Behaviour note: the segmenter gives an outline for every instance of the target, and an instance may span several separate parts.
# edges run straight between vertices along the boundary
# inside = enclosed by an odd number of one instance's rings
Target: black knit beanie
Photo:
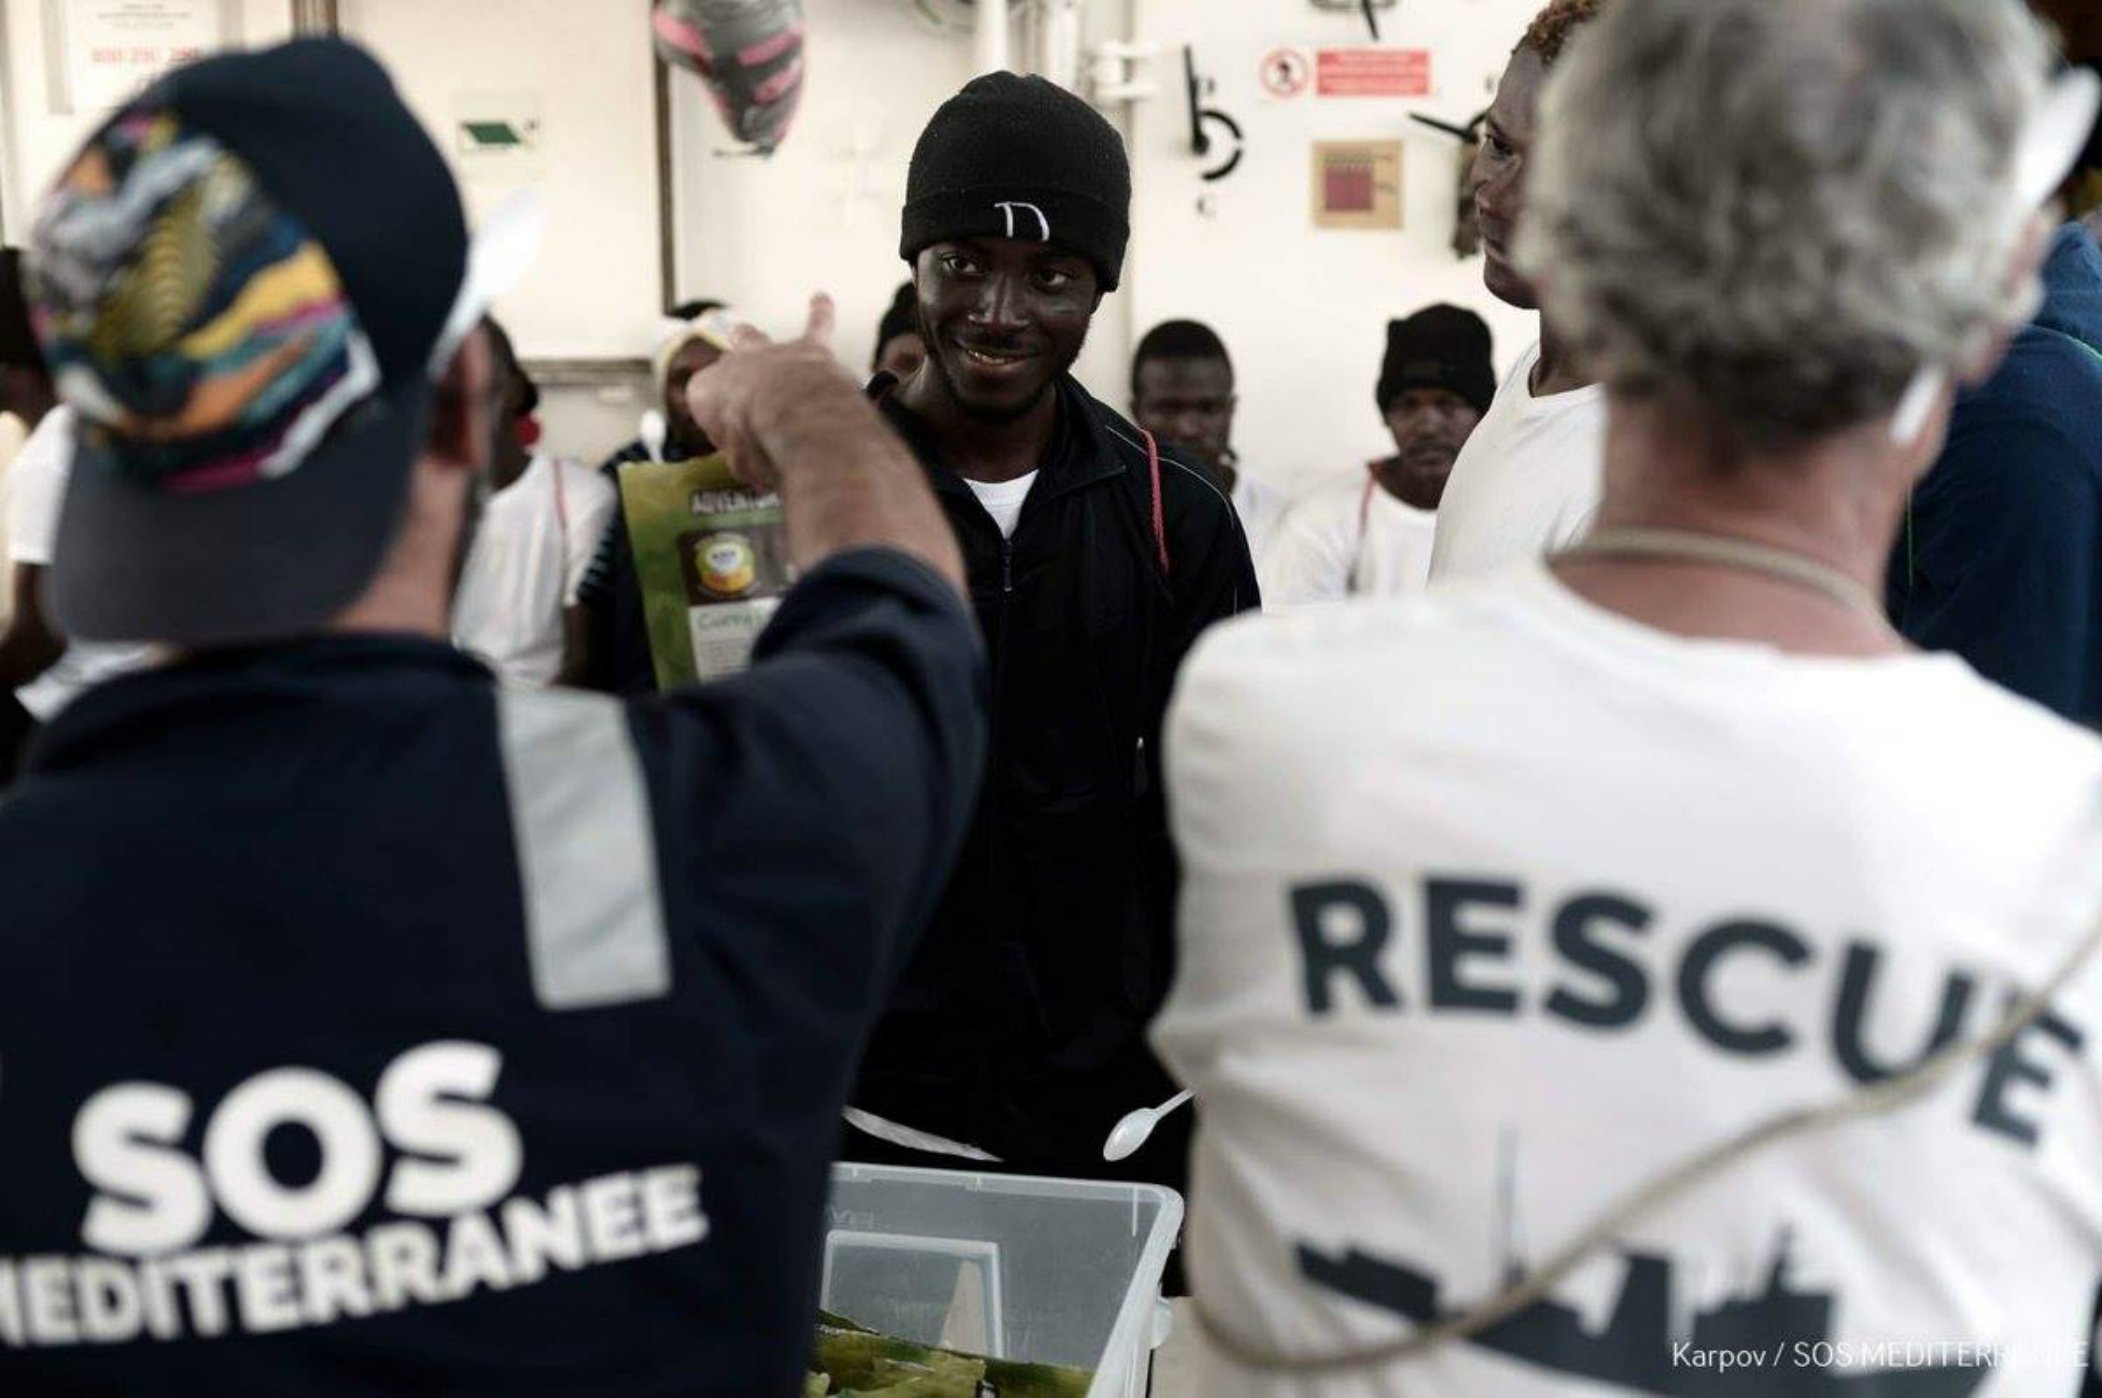
[[[44,362],[31,326],[21,255],[17,248],[0,248],[0,366],[43,368]]]
[[[1049,241],[1092,262],[1104,292],[1118,287],[1129,231],[1130,179],[1127,155],[1117,131],[1087,103],[1042,77],[998,72],[974,80],[939,108],[918,141],[910,165],[899,252],[909,263],[932,244],[974,236]]]
[[[1403,320],[1389,321],[1385,355],[1375,398],[1381,414],[1406,391],[1417,388],[1442,388],[1453,392],[1486,414],[1496,392],[1491,333],[1485,322],[1471,311],[1443,304],[1430,306]]]

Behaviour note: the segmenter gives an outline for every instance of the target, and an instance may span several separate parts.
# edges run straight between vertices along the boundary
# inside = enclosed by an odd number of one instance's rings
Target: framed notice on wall
[[[1318,228],[1396,230],[1402,228],[1402,142],[1393,141],[1315,142],[1313,162],[1313,222]]]
[[[60,116],[114,110],[170,69],[202,54],[241,43],[241,0],[42,0],[49,112]]]

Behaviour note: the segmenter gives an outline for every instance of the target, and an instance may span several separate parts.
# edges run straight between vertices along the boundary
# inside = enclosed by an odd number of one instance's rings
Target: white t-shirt
[[[1399,501],[1368,478],[1340,484],[1306,498],[1288,514],[1261,567],[1261,589],[1266,608],[1335,602],[1356,596],[1403,595],[1421,591],[1426,585],[1438,516]]]
[[[518,478],[488,501],[460,582],[454,617],[455,644],[484,660],[507,679],[543,687],[557,679],[563,658],[564,608],[575,603],[577,590],[618,503],[617,491],[597,473],[574,464],[537,454]]]
[[[1178,977],[1153,1040],[1201,1105],[1190,1229],[1190,1274],[1198,1297],[1228,1332],[1275,1352],[1344,1353],[1411,1333],[1424,1316],[1464,1313],[1660,1173],[1775,1115],[1849,1095],[1873,1067],[1910,1066],[1945,1013],[1967,1039],[1987,1033],[2008,995],[2044,985],[2102,915],[2102,748],[2091,736],[1982,681],[1953,657],[1790,657],[1765,646],[1670,637],[1594,608],[1537,565],[1423,596],[1256,619],[1213,630],[1186,666],[1167,732],[1171,808],[1184,866]],[[1890,1375],[1883,1393],[2073,1398],[2102,1256],[2102,962],[2087,968],[1993,1066],[1972,1062],[1930,1098],[1769,1148],[1646,1215],[1544,1299],[1477,1339],[1390,1368],[1315,1378],[1238,1370],[1222,1356],[1200,1386],[1209,1395],[1592,1398],[1642,1393],[1782,1395],[1865,1391],[1830,1381],[1815,1370],[1835,1359],[1820,1343],[1919,1342],[1948,1348],[1893,1358],[1857,1347],[1828,1376],[1965,1363],[1956,1344],[2007,1346],[1999,1372],[1976,1376]],[[1766,1386],[1715,1387],[1720,1350],[1751,1351],[1774,1373]]]
[[[1430,576],[1438,584],[1497,572],[1517,561],[1535,559],[1574,543],[1589,530],[1601,494],[1606,408],[1603,388],[1597,385],[1544,397],[1533,396],[1529,380],[1540,359],[1537,342],[1522,356],[1456,459],[1440,508]]]
[[[50,567],[72,463],[75,415],[73,408],[61,405],[47,414],[26,441],[10,469],[7,530],[11,563]],[[46,672],[16,691],[17,700],[40,722],[47,722],[86,689],[117,675],[146,666],[152,660],[150,646],[72,642]]]
[[[1241,521],[1253,560],[1259,567],[1276,541],[1279,529],[1291,507],[1291,498],[1285,491],[1258,480],[1245,469],[1238,469],[1230,501]]]
[[[1012,538],[1027,497],[1037,478],[1038,472],[1032,471],[1024,475],[1005,482],[984,482],[966,479],[965,483],[992,517],[1004,538]]]

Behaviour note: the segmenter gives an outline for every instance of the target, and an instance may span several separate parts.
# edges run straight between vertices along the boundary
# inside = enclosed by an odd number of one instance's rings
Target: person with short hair
[[[1419,595],[1220,628],[1186,666],[1167,734],[1174,815],[1185,870],[1177,983],[1153,1036],[1201,1110],[1187,1243],[1194,1298],[1213,1341],[1197,1387],[1209,1395],[1425,1396],[1884,1392],[2034,1398],[2078,1392],[2102,1272],[2102,1080],[2085,1048],[2102,1029],[2102,741],[1981,678],[1958,660],[1916,652],[1889,627],[1879,588],[1908,494],[1934,459],[1961,379],[1978,381],[2025,314],[2044,226],[2036,172],[2057,164],[2066,123],[2044,121],[2052,55],[2020,0],[1615,0],[1565,52],[1543,98],[1525,230],[1514,253],[1571,350],[1598,368],[1608,403],[1599,529],[1571,552]],[[2093,94],[2060,82],[2049,110]]]
[[[1131,414],[1134,421],[1162,441],[1174,445],[1211,474],[1229,494],[1248,537],[1251,553],[1260,568],[1290,501],[1289,495],[1242,468],[1231,440],[1234,415],[1238,405],[1233,364],[1223,341],[1208,325],[1192,320],[1170,320],[1157,325],[1139,340],[1132,362]]]
[[[508,334],[490,317],[483,327],[492,349],[494,424],[488,499],[483,505],[462,571],[453,622],[455,642],[510,681],[532,685],[575,682],[581,669],[577,591],[619,504],[615,488],[596,472],[533,449],[539,442],[539,390],[520,363]]]
[[[1314,494],[1291,509],[1260,575],[1269,607],[1328,603],[1361,596],[1400,595],[1420,590],[1427,584],[1439,506],[1455,461],[1492,401],[1496,390],[1491,333],[1479,316],[1460,308],[1438,304],[1391,323],[1375,401],[1396,446],[1395,454],[1369,464],[1364,475]]]
[[[1530,25],[1509,61],[1486,119],[1472,174],[1488,290],[1507,305],[1541,312],[1541,339],[1520,356],[1454,465],[1440,505],[1430,575],[1433,582],[1482,576],[1570,545],[1589,529],[1599,498],[1605,404],[1602,389],[1542,300],[1537,281],[1520,267],[1513,253],[1526,221],[1530,164],[1543,132],[1538,95],[1569,44],[1612,0],[1551,0]]]
[[[845,1159],[1179,1183],[1187,1135],[1171,1128],[1121,1165],[1104,1164],[1102,1142],[1121,1117],[1176,1091],[1145,1043],[1145,1026],[1168,988],[1176,875],[1160,781],[1160,722],[1182,658],[1206,627],[1260,604],[1245,537],[1225,493],[1201,470],[1091,396],[1070,373],[1097,310],[1121,278],[1129,229],[1130,166],[1117,130],[1086,102],[1040,77],[995,73],[972,81],[937,110],[915,144],[901,219],[900,254],[911,265],[927,359],[909,381],[878,374],[868,391],[921,463],[959,543],[991,659],[993,743],[982,806],[945,897],[870,1046],[855,1095]]]
[[[921,336],[917,316],[917,292],[909,280],[899,287],[879,323],[871,368],[873,373],[886,374],[901,381],[911,377],[925,360],[926,348]]]
[[[9,470],[5,524],[13,603],[0,643],[0,786],[13,777],[32,735],[88,689],[145,664],[149,656],[143,646],[72,641],[52,622],[44,593],[70,473],[77,413],[61,400],[34,336],[26,293],[24,265],[19,249],[0,250],[0,403],[31,428]]]
[[[688,389],[694,415],[752,484],[778,489],[801,573],[741,676],[633,705],[590,694],[505,687],[448,642],[454,577],[497,419],[483,316],[504,260],[474,252],[445,161],[376,62],[347,43],[314,38],[180,67],[98,129],[59,180],[37,223],[35,296],[43,348],[80,423],[49,597],[69,635],[156,643],[164,663],[97,687],[51,722],[0,815],[0,1391],[13,1394],[797,1394],[810,1344],[838,1122],[866,1032],[939,891],[973,805],[984,750],[983,663],[954,542],[915,465],[826,347],[831,305],[820,298],[804,339],[772,347],[752,331]]]
[[[602,692],[633,698],[659,691],[641,589],[625,512],[617,504],[602,530],[597,549],[576,588],[575,613],[568,618],[564,674],[575,683]],[[698,298],[673,307],[661,325],[650,356],[655,402],[643,413],[636,439],[615,451],[597,470],[618,495],[621,468],[631,462],[670,462],[700,459],[714,453],[715,446],[688,406],[686,390],[693,377],[716,364],[726,350],[729,326],[735,322],[724,302]]]

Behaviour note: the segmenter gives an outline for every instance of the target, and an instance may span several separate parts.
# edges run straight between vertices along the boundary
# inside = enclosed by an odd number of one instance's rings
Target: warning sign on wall
[[[1306,54],[1296,49],[1278,48],[1265,55],[1260,66],[1260,80],[1265,93],[1272,98],[1289,99],[1300,97],[1310,85],[1311,65]]]
[[[1429,50],[1364,47],[1318,51],[1315,92],[1321,97],[1420,97],[1430,95],[1431,57]]]

